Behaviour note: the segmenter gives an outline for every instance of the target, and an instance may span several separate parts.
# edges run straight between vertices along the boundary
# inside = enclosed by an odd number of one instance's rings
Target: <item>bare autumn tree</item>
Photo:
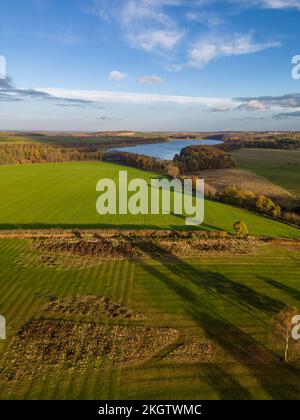
[[[273,330],[273,336],[277,342],[284,346],[284,361],[289,363],[290,359],[289,355],[290,353],[290,345],[293,340],[292,335],[292,331],[295,326],[293,322],[294,317],[298,315],[300,311],[295,308],[286,307],[275,317],[272,324]],[[299,345],[296,347],[300,347]]]

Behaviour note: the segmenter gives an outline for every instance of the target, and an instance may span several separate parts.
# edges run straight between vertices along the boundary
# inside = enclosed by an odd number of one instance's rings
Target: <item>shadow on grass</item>
[[[22,223],[18,224],[8,223],[2,223],[0,226],[0,230],[37,230],[58,229],[70,230],[74,229],[91,230],[95,229],[104,230],[135,230],[139,231],[144,230],[152,230],[156,231],[163,230],[186,231],[222,231],[222,229],[212,225],[204,224],[197,226],[173,225],[158,226],[154,224],[121,224],[110,224],[106,223],[98,224],[78,224],[74,223],[66,224],[55,224],[33,223]]]
[[[209,364],[203,365],[203,370],[205,374],[206,380],[215,391],[217,392],[221,399],[230,400],[234,399],[239,400],[249,400],[252,398],[251,393],[234,379],[226,370],[222,368],[222,365],[218,364],[213,364]]]
[[[300,302],[300,291],[277,281],[276,280],[261,276],[259,276],[260,279],[269,285],[281,291],[282,291],[291,297],[291,298]]]
[[[285,306],[282,302],[260,293],[240,283],[233,281],[221,274],[216,272],[201,271],[190,264],[165,250],[149,239],[148,243],[140,242],[138,245],[142,251],[151,257],[160,261],[164,258],[169,262],[168,269],[173,272],[176,276],[187,278],[199,287],[208,291],[218,297],[222,296],[224,298],[230,299],[232,304],[239,303],[245,308],[252,309],[256,309],[265,313],[271,317],[281,311]]]
[[[245,367],[263,390],[273,399],[300,399],[299,368],[283,364],[277,355],[233,324],[204,302],[190,289],[189,284],[207,292],[214,291],[218,297],[229,297],[239,304],[241,311],[243,306],[251,306],[267,313],[271,316],[280,311],[284,304],[265,295],[262,295],[246,286],[234,282],[218,273],[203,271],[180,259],[170,254],[166,267],[171,273],[167,275],[154,266],[144,261],[135,262],[153,276],[159,279],[184,302],[185,312],[194,319],[203,330],[208,338],[217,344],[239,364]],[[207,365],[205,367],[207,379],[223,399],[248,399],[252,397],[249,391],[227,372],[217,365]],[[157,249],[156,255],[166,256],[166,249],[161,249],[156,245]],[[161,258],[157,257],[158,262],[164,263]],[[153,252],[149,255],[153,258]],[[233,301],[228,305],[234,305]]]

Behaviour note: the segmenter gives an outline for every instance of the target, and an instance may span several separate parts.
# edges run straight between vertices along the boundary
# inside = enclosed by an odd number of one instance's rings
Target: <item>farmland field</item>
[[[297,196],[300,197],[300,185],[299,181],[300,165],[300,150],[287,150],[265,149],[243,149],[232,152],[232,154],[237,162],[237,163],[240,168],[249,169],[257,174],[266,178],[275,184],[281,186]]]
[[[0,341],[0,367],[1,371],[0,390],[1,398],[45,399],[258,399],[300,398],[299,364],[287,365],[280,361],[269,339],[272,318],[287,304],[298,307],[300,303],[300,251],[263,245],[248,255],[223,255],[192,260],[179,258],[171,263],[163,260],[150,259],[107,261],[95,260],[94,265],[74,269],[29,265],[27,256],[31,254],[29,240],[5,240],[0,240],[0,311],[7,319],[7,341]],[[151,350],[138,361],[114,366],[111,358],[107,361],[104,353],[101,364],[84,352],[92,344],[87,336],[73,337],[76,347],[57,363],[48,358],[64,319],[70,322],[76,319],[77,333],[92,323],[94,329],[109,326],[113,329],[116,324],[133,331],[172,331],[170,341],[158,349]],[[73,296],[101,296],[123,304],[145,317],[141,319],[107,320],[103,321],[94,315],[90,317],[68,313],[48,314],[44,307],[55,300]],[[179,350],[192,339],[202,342],[202,349],[210,341],[216,346],[216,353],[204,355],[200,360],[192,352]],[[57,325],[56,335],[52,335],[51,344],[43,355],[48,364],[39,366],[31,352],[38,358],[44,345],[41,341],[46,333],[46,325]],[[44,330],[33,338],[24,325],[39,326],[38,322],[42,323]],[[116,357],[126,357],[127,350],[119,345]],[[16,347],[17,332],[23,340],[21,348]],[[108,355],[117,344],[113,340],[111,349],[105,349]],[[35,340],[36,347],[30,347],[30,340]],[[43,321],[30,321],[42,317]],[[65,338],[62,346],[68,346]],[[87,362],[81,366],[82,358]]]
[[[68,247],[77,234],[62,229],[89,229],[92,244],[99,243],[100,252],[108,239],[100,240],[107,228],[140,230],[145,229],[185,229],[184,218],[175,215],[143,216],[99,216],[96,212],[96,183],[103,178],[117,179],[120,170],[127,170],[129,179],[144,178],[148,183],[155,174],[102,161],[52,164],[12,165],[0,167],[0,190],[3,198],[0,203],[0,225],[2,229],[0,243],[0,313],[6,320],[6,340],[0,341],[0,399],[289,399],[300,399],[300,361],[296,358],[292,365],[282,363],[283,347],[272,338],[272,323],[276,315],[288,305],[300,309],[300,268],[299,229],[243,210],[206,199],[205,223],[198,229],[231,232],[235,221],[245,220],[252,235],[275,237],[271,241],[254,238],[243,241],[230,236],[213,240],[217,250],[207,250],[208,242],[204,239],[204,252],[189,255],[181,251],[177,242],[177,254],[151,241],[134,247],[143,250],[143,255],[130,254],[129,246],[120,254],[119,242],[120,232],[110,240],[114,249],[119,249],[118,256],[89,255],[84,245],[84,236],[78,236],[79,254],[73,253],[69,249],[47,250],[47,244],[55,244],[55,233],[46,228],[59,228]],[[195,241],[194,234],[182,240],[183,251]],[[231,247],[231,240],[236,241],[237,248]],[[136,236],[141,239],[145,233],[141,231]],[[40,229],[35,232],[21,229]],[[169,246],[174,249],[172,238]]]
[[[213,416],[217,400],[300,400],[300,99],[295,80],[300,78],[300,60],[295,47],[300,44],[300,0],[209,1],[205,0],[72,0],[0,0],[0,21],[5,30],[0,35],[0,402],[9,400],[16,415],[18,401],[49,401],[49,416],[53,400],[69,401],[69,415],[79,415],[82,400],[84,413],[132,419],[140,415]],[[231,417],[243,417],[241,410],[230,410]],[[43,416],[39,410],[30,410],[30,417]],[[27,413],[22,407],[20,417]]]
[[[0,228],[45,228],[49,227],[66,228],[105,228],[109,227],[126,228],[177,228],[184,227],[185,222],[182,217],[171,215],[148,216],[143,215],[135,216],[128,215],[124,216],[99,216],[96,212],[96,200],[99,194],[96,190],[96,185],[99,180],[105,178],[111,178],[116,179],[120,170],[128,170],[129,178],[135,178],[142,177],[149,181],[155,175],[138,170],[101,162],[84,162],[82,163],[20,165],[0,166],[0,189],[2,197],[0,204]],[[266,235],[276,237],[300,237],[300,230],[287,225],[237,208],[206,200],[205,209],[205,223],[199,228],[204,229],[226,230],[232,233],[232,225],[241,219],[247,223],[250,233],[254,235]]]
[[[279,204],[287,205],[287,203],[293,204],[297,201],[293,194],[281,187],[271,182],[267,179],[258,175],[252,171],[245,169],[240,169],[234,168],[232,169],[222,169],[202,171],[196,175],[203,177],[208,184],[214,187],[219,191],[228,186],[234,186],[243,191],[253,191],[256,195],[267,193],[269,198],[274,199]]]

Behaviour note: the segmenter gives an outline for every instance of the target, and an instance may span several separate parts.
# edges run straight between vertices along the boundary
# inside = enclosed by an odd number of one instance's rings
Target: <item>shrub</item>
[[[240,238],[242,238],[248,236],[249,232],[248,233],[248,228],[245,222],[241,221],[237,222],[236,222],[233,227],[235,231],[237,236]]]

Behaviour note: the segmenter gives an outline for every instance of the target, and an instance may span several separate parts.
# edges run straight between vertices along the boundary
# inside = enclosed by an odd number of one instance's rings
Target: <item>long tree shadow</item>
[[[237,400],[248,400],[252,399],[252,396],[248,389],[243,387],[242,385],[235,380],[233,376],[228,373],[220,364],[214,364],[210,363],[202,366],[204,372],[206,377],[207,382],[209,382],[212,387],[217,392],[221,399],[230,400],[236,399]]]
[[[216,290],[220,293],[228,293],[231,298],[240,299],[241,303],[249,304],[249,296],[253,306],[260,310],[265,303],[268,312],[272,314],[282,307],[282,303],[260,294],[246,287],[236,287],[231,280],[217,273],[209,272],[203,272],[170,253],[167,266],[172,275],[168,275],[161,271],[153,265],[144,260],[135,263],[140,265],[153,276],[158,278],[184,302],[186,313],[192,317],[204,331],[208,338],[215,342],[228,354],[249,370],[260,385],[273,399],[299,399],[300,395],[299,370],[283,364],[278,356],[229,321],[195,295],[193,291],[186,285],[187,280],[203,290],[207,290],[208,281],[199,281],[199,279],[205,278],[211,282],[216,278],[217,284]],[[241,385],[228,375],[227,384],[235,388],[230,391],[224,389],[224,374],[217,375],[216,370],[206,365],[207,375],[215,381],[214,387],[222,393],[223,398],[234,397],[236,390],[247,399],[251,397]],[[150,248],[157,247],[157,253],[149,252],[151,257],[161,262],[168,252],[157,245],[152,243]],[[147,244],[142,244],[144,252]],[[185,285],[180,279],[185,279]],[[224,280],[224,286],[220,284]],[[246,300],[248,295],[248,303]]]
[[[300,291],[277,281],[273,279],[267,278],[269,277],[259,276],[260,279],[269,285],[270,285],[279,290],[284,292],[291,297],[291,298],[300,302]]]
[[[138,245],[143,252],[149,255],[152,259],[156,259],[160,261],[164,260],[168,262],[168,269],[178,276],[190,279],[196,285],[223,298],[227,298],[237,304],[241,304],[245,308],[254,308],[265,313],[271,317],[281,311],[285,305],[280,301],[258,292],[245,285],[236,282],[219,273],[215,272],[201,271],[190,264],[174,255],[162,248],[152,241],[141,241]]]

